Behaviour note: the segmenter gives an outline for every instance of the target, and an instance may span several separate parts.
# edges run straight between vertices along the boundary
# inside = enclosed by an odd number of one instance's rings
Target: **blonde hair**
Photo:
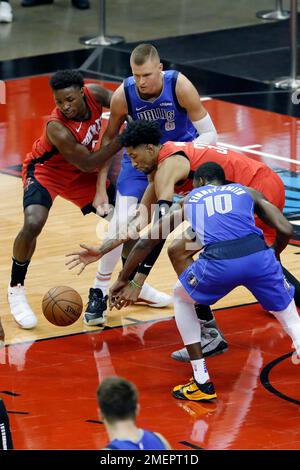
[[[130,57],[130,61],[137,65],[142,65],[148,60],[156,61],[160,62],[160,58],[157,50],[153,45],[149,44],[140,44],[133,50]]]

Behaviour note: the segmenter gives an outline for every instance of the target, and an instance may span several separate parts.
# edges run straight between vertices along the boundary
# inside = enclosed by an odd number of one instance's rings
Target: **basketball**
[[[70,287],[64,286],[58,286],[60,287],[55,287],[49,290],[45,295],[42,302],[42,311],[47,320],[54,325],[59,326],[67,326],[73,324],[80,316],[82,312],[83,306],[82,300],[80,295],[77,291]]]

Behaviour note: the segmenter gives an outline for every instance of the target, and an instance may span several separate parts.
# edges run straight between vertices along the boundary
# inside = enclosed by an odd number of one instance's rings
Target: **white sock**
[[[94,282],[93,288],[99,288],[102,290],[104,297],[107,293],[112,274],[115,267],[120,259],[123,245],[119,246],[101,258],[98,264],[98,268]]]
[[[174,307],[176,323],[184,344],[189,345],[196,343],[199,343],[199,339],[201,338],[201,324],[197,316],[194,306],[194,302],[185,290],[179,280],[178,280],[174,288]],[[193,369],[193,374],[196,381],[201,384],[206,383],[209,379],[209,375],[206,367],[205,358],[195,360],[191,360],[191,364]]]
[[[191,363],[195,380],[200,384],[203,384],[207,382],[210,378],[206,367],[206,363],[204,358],[196,360],[191,360]]]
[[[293,299],[286,309],[278,312],[274,311],[270,311],[276,318],[280,323],[286,332],[291,338],[297,353],[298,357],[300,357],[300,318],[294,301]]]

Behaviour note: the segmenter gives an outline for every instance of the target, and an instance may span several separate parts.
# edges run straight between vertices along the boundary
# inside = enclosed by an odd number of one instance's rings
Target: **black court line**
[[[206,450],[203,448],[198,446],[187,441],[179,441],[179,443],[193,449],[198,450]]]
[[[31,414],[29,412],[15,411],[7,411],[8,414],[16,414],[23,415],[27,415]]]
[[[12,396],[21,396],[21,394],[9,391],[4,390],[0,390],[0,393]]]
[[[97,420],[87,419],[89,420],[85,420],[85,422],[99,424],[103,424],[103,421]]]
[[[295,399],[286,395],[279,391],[270,383],[269,379],[269,375],[272,369],[277,365],[282,362],[286,359],[292,356],[296,352],[290,352],[276,359],[265,366],[262,371],[260,375],[260,380],[265,389],[279,398],[299,406],[300,404],[300,400]]]
[[[83,331],[76,333],[66,334],[64,335],[52,336],[45,338],[41,338],[34,340],[28,340],[16,343],[10,343],[4,346],[7,347],[16,344],[23,344],[35,342],[34,343],[45,341],[67,338],[84,334],[91,334],[106,331],[104,330],[109,330],[121,328],[125,326],[131,326],[138,323],[139,325],[139,320],[134,320],[135,322],[128,325],[122,325],[122,324],[114,326],[108,326],[102,327],[89,331]],[[233,309],[254,305],[259,303],[254,301],[255,302],[246,303],[233,306],[223,307],[218,308],[213,310],[214,312]],[[171,320],[175,317],[173,316],[162,318],[158,318],[141,322],[140,323],[146,324],[147,323],[157,323],[158,321]]]

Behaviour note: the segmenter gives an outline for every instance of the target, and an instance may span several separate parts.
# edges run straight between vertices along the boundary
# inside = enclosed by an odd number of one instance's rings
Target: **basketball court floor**
[[[63,285],[74,287],[86,302],[89,287],[93,284],[96,264],[88,267],[80,277],[66,269],[65,254],[77,248],[80,242],[98,243],[106,224],[92,215],[84,217],[69,203],[59,198],[55,201],[29,270],[26,283],[28,298],[39,319],[38,327],[31,331],[21,330],[10,315],[6,298],[6,288],[10,275],[12,243],[22,223],[22,185],[19,177],[22,159],[40,133],[43,124],[53,104],[47,75],[7,80],[7,104],[0,107],[0,183],[1,187],[0,272],[1,316],[6,335],[6,346],[0,350],[0,366],[1,370],[0,393],[9,412],[15,449],[99,449],[107,443],[107,437],[97,409],[96,388],[105,376],[117,374],[135,382],[140,392],[141,410],[138,422],[140,426],[163,433],[174,449],[300,449],[300,369],[289,339],[274,319],[257,304],[251,294],[241,287],[213,306],[217,320],[229,344],[229,350],[223,355],[208,359],[207,363],[218,394],[215,403],[194,403],[176,400],[171,394],[172,387],[187,380],[191,374],[190,365],[174,362],[169,355],[182,346],[175,324],[172,307],[161,309],[137,306],[109,313],[105,328],[86,328],[80,319],[71,327],[54,327],[41,314],[42,297],[51,287]],[[263,161],[277,171],[286,186],[286,202],[285,213],[296,227],[294,239],[282,255],[282,262],[296,277],[300,276],[299,260],[300,250],[299,224],[300,220],[300,171],[298,121],[295,117],[231,103],[206,96],[203,101],[218,130],[220,143],[243,152],[250,157]],[[176,279],[164,249],[150,276],[150,282],[155,287],[170,294]],[[100,82],[114,90],[118,82]],[[117,173],[118,161],[112,171]]]

